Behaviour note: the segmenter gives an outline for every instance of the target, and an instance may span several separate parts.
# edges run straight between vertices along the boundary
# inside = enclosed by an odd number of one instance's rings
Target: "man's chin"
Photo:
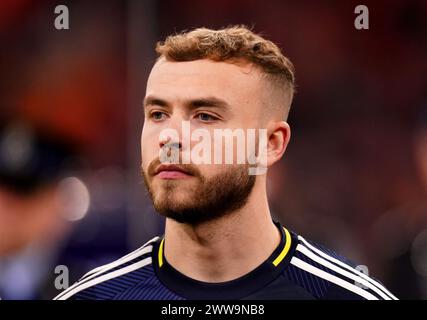
[[[174,203],[171,201],[166,204],[166,203],[155,204],[154,207],[157,213],[166,218],[167,218],[171,219],[180,223],[188,223],[192,224],[194,219],[193,213],[191,218],[190,220],[189,217],[185,212],[188,212],[188,207],[187,210],[184,203]]]
[[[160,194],[156,197],[155,202],[156,206],[172,210],[179,208],[186,207],[192,204],[188,202],[190,201],[194,195],[194,194],[181,189],[181,190],[168,191],[162,190]],[[192,203],[194,205],[194,199]]]

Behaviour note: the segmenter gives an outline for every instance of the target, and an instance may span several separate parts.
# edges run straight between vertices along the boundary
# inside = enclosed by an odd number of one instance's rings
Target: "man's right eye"
[[[151,113],[150,114],[150,118],[154,119],[155,120],[162,120],[162,115],[163,117],[164,113],[159,111],[155,111]]]

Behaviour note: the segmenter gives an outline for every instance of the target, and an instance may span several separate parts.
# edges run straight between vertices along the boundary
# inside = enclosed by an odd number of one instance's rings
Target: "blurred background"
[[[4,0],[0,4],[0,295],[4,299],[50,299],[60,292],[54,285],[56,265],[66,265],[70,272],[70,285],[88,270],[122,256],[163,231],[163,220],[155,213],[147,196],[139,173],[140,157],[140,135],[143,122],[142,100],[145,93],[145,81],[155,59],[154,44],[171,33],[200,26],[217,28],[233,24],[246,24],[278,44],[295,65],[298,88],[289,120],[292,131],[292,139],[284,158],[271,169],[269,189],[270,206],[275,218],[291,229],[369,267],[369,273],[381,281],[400,299],[427,299],[427,1],[308,1],[186,0],[64,1]],[[369,30],[354,29],[355,6],[365,4],[369,10]],[[69,30],[54,29],[56,5],[66,5],[70,11]]]

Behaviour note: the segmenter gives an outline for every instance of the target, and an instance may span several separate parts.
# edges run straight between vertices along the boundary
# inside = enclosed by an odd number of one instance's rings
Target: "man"
[[[301,237],[273,221],[270,214],[266,192],[266,169],[282,158],[290,138],[290,127],[286,122],[294,91],[294,74],[292,65],[275,44],[241,26],[219,30],[199,29],[168,37],[164,43],[158,43],[156,50],[159,56],[148,79],[144,104],[145,120],[141,141],[143,177],[156,211],[166,217],[165,234],[151,240],[137,250],[118,260],[93,270],[84,276],[75,284],[56,297],[61,300],[68,299],[397,299],[378,282],[363,274],[343,258]],[[257,131],[255,148],[248,147],[248,158],[242,163],[235,160],[243,154],[215,141],[216,133],[228,130]],[[196,149],[206,154],[215,153],[215,161],[200,161]],[[231,153],[232,162],[224,163],[224,158]]]

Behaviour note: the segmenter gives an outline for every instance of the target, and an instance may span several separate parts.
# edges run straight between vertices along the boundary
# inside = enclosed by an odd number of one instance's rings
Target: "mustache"
[[[200,171],[197,167],[197,166],[190,164],[173,164],[180,168],[192,175],[196,177],[200,177],[201,175]],[[156,157],[149,165],[147,171],[147,175],[151,177],[155,175],[156,174],[156,170],[162,163],[159,158],[160,157]],[[141,170],[144,174],[143,169],[141,165]]]

